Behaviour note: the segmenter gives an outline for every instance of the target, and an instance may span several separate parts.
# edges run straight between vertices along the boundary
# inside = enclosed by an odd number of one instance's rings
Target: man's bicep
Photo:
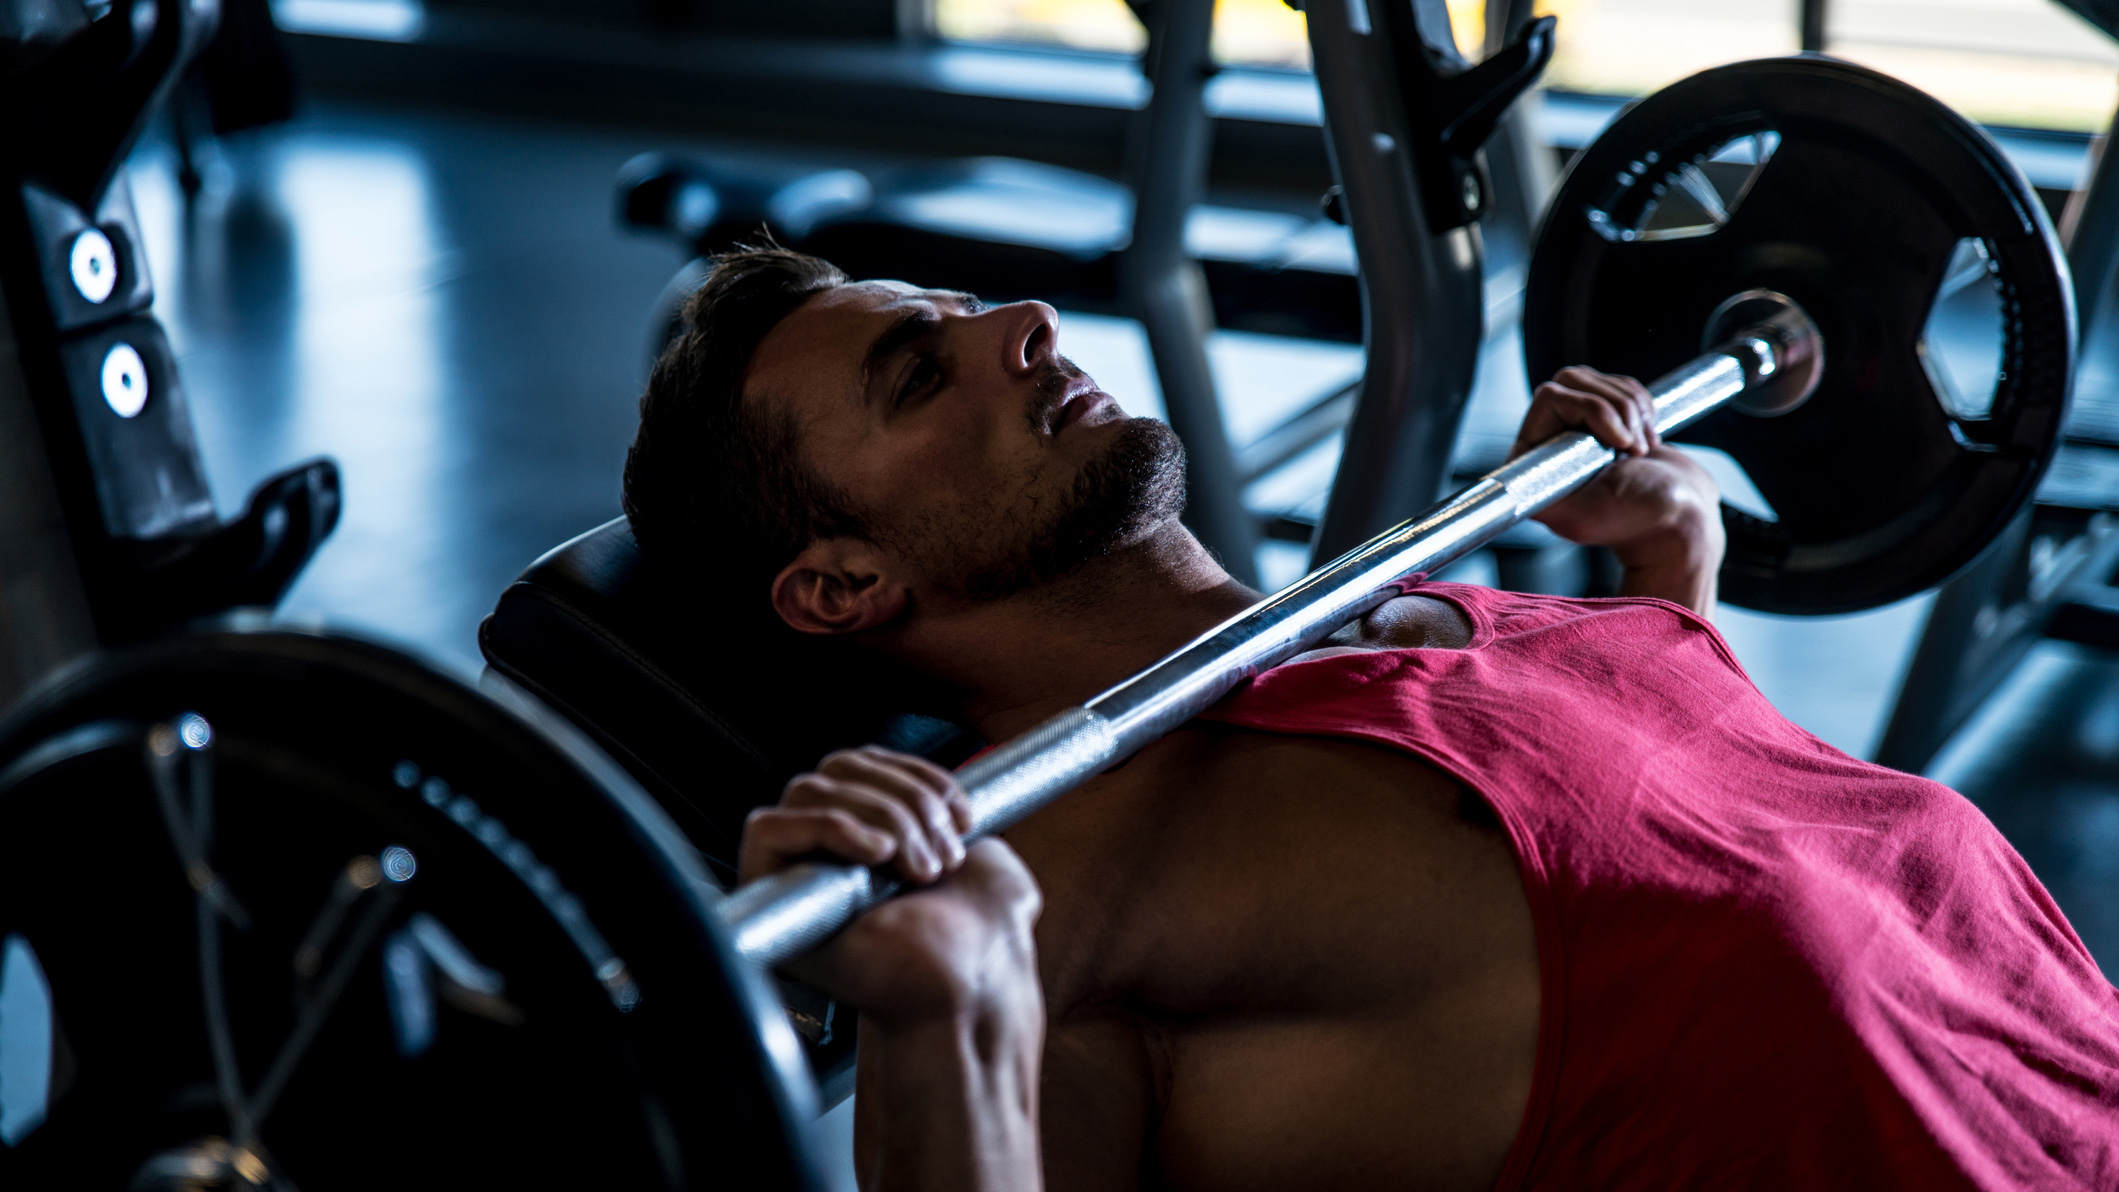
[[[1043,1158],[1048,1192],[1127,1192],[1142,1185],[1142,1168],[1157,1107],[1158,1069],[1137,1025],[1122,1015],[1106,1012],[1048,1026],[1041,1092]]]

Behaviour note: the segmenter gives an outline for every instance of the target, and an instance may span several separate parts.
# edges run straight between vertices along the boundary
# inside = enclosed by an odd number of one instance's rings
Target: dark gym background
[[[509,579],[541,551],[616,514],[618,476],[645,367],[648,307],[684,257],[675,245],[620,232],[612,216],[612,183],[625,160],[653,149],[754,166],[864,165],[937,155],[1006,154],[1116,177],[1127,116],[1144,94],[1121,0],[797,0],[758,6],[725,2],[283,0],[274,6],[302,88],[293,120],[214,138],[181,109],[128,171],[222,512],[273,471],[326,452],[345,469],[345,520],[292,592],[284,615],[327,619],[475,668],[474,628]],[[1907,77],[1990,125],[2060,218],[2119,96],[2119,47],[2048,1],[1757,3],[1753,0],[1559,0],[1561,49],[1532,125],[1562,162],[1632,96],[1713,63],[1798,49],[1805,9],[1824,11],[1823,47]],[[1930,772],[1978,800],[2033,862],[2109,972],[2119,965],[2119,664],[2088,647],[2043,643],[1937,758]],[[1298,23],[1276,0],[1227,0],[1219,46],[1229,66],[1209,90],[1216,132],[1208,209],[1193,218],[1192,241],[1260,239],[1308,225],[1329,178]],[[1856,755],[1874,751],[1929,603],[1925,597],[1854,617],[1784,620],[1727,608],[1720,624],[1762,689],[1799,724]],[[1356,346],[1224,332],[1212,347],[1232,435],[1239,441],[1360,372]],[[1522,258],[1489,243],[1489,343],[1466,439],[1510,435],[1527,393],[1513,318]],[[1136,324],[1070,312],[1061,344],[1132,410],[1159,410],[1153,370]],[[1314,513],[1337,455],[1329,442],[1253,486],[1258,509]],[[1300,572],[1302,550],[1273,542],[1260,559],[1269,583]],[[1478,45],[1479,4],[1453,0],[1460,43]],[[187,194],[179,136],[191,144],[198,188]],[[2109,508],[2119,507],[2119,477],[2095,479]],[[1462,577],[1492,581],[1493,565],[1474,560]]]

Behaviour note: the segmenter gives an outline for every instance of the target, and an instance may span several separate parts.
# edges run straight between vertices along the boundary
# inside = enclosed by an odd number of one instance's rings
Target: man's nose
[[[1002,368],[1012,375],[1031,375],[1041,372],[1056,357],[1058,314],[1052,307],[1042,302],[1024,301],[992,308],[979,317],[994,319],[1001,333],[1000,346]]]

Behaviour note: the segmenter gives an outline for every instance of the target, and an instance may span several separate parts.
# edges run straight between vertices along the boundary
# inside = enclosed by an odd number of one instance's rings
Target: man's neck
[[[1141,543],[1095,561],[1062,578],[1002,600],[923,612],[895,635],[889,651],[964,693],[961,709],[988,740],[1006,739],[1061,709],[1082,702],[1139,671],[1254,603],[1260,595],[1231,578],[1189,532],[1173,520]]]

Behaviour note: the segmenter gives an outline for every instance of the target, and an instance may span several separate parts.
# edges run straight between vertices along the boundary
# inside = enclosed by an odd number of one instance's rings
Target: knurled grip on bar
[[[1051,793],[1069,789],[1109,766],[1115,759],[1116,743],[1108,720],[1096,711],[1080,706],[1062,711],[1023,734],[975,758],[958,772],[958,778],[973,809],[973,836],[1000,834],[1049,800]]]
[[[1063,793],[1149,744],[1217,701],[1238,683],[1304,650],[1396,594],[1401,580],[1432,574],[1582,486],[1618,457],[1589,435],[1573,431],[1543,443],[1420,515],[1379,535],[1221,625],[1085,705],[1070,708],[973,760],[957,775],[973,807],[973,839],[1004,831]],[[777,966],[820,945],[856,916],[896,893],[901,884],[882,870],[811,863],[744,885],[719,904],[739,953],[765,966]],[[1671,434],[1777,372],[1779,353],[1791,350],[1780,331],[1753,328],[1652,383],[1657,431]]]

